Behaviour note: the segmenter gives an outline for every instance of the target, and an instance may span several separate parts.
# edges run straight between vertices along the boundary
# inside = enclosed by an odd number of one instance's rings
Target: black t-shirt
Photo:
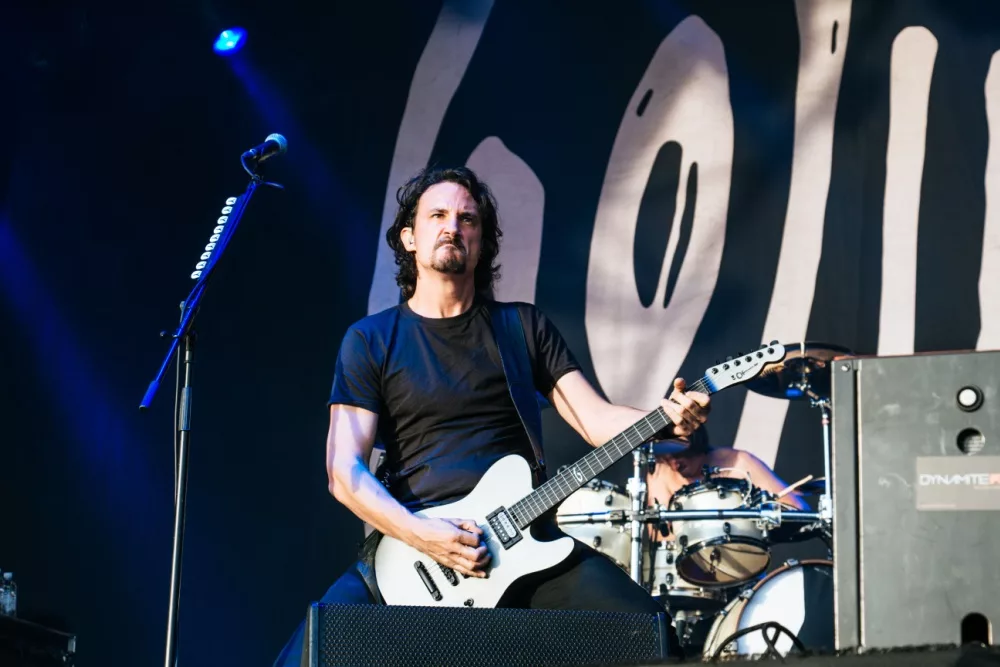
[[[355,406],[379,414],[378,440],[385,445],[391,495],[412,510],[457,500],[469,493],[490,466],[504,456],[517,453],[533,464],[533,450],[509,393],[486,302],[478,299],[467,312],[452,318],[426,318],[415,313],[404,303],[364,318],[350,327],[341,344],[329,403]],[[536,390],[547,396],[561,376],[579,367],[557,329],[533,304],[516,303],[525,331]]]

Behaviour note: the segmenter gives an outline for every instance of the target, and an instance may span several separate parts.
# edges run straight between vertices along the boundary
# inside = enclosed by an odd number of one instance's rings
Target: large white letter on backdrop
[[[369,297],[368,314],[374,313],[398,304],[399,289],[395,281],[395,265],[393,253],[384,242],[385,234],[392,224],[397,206],[396,193],[399,186],[427,165],[447,109],[470,63],[493,5],[493,0],[446,0],[414,72],[397,139],[387,185],[374,272]]]
[[[628,105],[613,146],[597,210],[588,266],[585,324],[597,379],[610,401],[646,409],[654,407],[666,393],[688,351],[716,285],[724,241],[732,165],[734,131],[725,54],[721,40],[698,16],[686,18],[665,38],[653,56]],[[636,284],[633,249],[640,203],[659,148],[671,140],[683,147],[676,211],[653,302],[648,308],[641,303]],[[686,187],[692,163],[698,163],[698,191],[687,257],[674,257],[685,203]],[[682,262],[670,303],[663,305],[671,262]],[[649,90],[651,95],[640,117],[636,110]]]
[[[501,277],[496,286],[493,296],[500,301],[521,301],[534,303],[536,282],[540,258],[544,208],[544,188],[533,170],[518,156],[509,150],[498,137],[489,137],[481,142],[467,160],[467,165],[490,187],[499,206],[503,236],[501,244]]]
[[[986,111],[989,137],[985,181],[985,212],[984,233],[979,286],[981,329],[977,344],[977,350],[1000,350],[1000,154],[1000,106],[1000,52],[995,52],[992,57],[985,84]]]
[[[893,43],[890,70],[890,119],[887,151],[883,217],[883,249],[882,282],[878,346],[878,355],[911,354],[914,348],[915,314],[916,302],[917,242],[922,176],[924,163],[929,94],[938,44],[933,34],[924,27],[908,27],[899,33]]]
[[[851,0],[829,0],[819,3],[808,0],[796,0],[796,11],[800,40],[795,115],[795,129],[790,191],[777,270],[762,342],[777,339],[786,344],[805,341],[815,290],[817,273],[822,251],[826,205],[832,170],[834,123],[850,24]],[[789,402],[748,392],[734,444],[736,448],[748,450],[770,465],[774,464]],[[835,48],[831,50],[831,39],[836,39]]]

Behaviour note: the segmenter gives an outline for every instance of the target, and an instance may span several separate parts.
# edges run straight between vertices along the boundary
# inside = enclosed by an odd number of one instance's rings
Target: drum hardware
[[[757,393],[774,398],[793,400],[808,400],[811,406],[820,409],[823,440],[824,470],[824,480],[830,480],[831,456],[831,368],[833,360],[846,356],[853,356],[853,352],[841,346],[826,343],[805,342],[786,345],[787,350],[785,358],[771,368],[766,368],[755,378],[746,383],[747,388]],[[822,520],[826,525],[824,530],[829,531],[833,513],[831,490],[824,484],[824,489],[818,500],[818,510]]]
[[[631,510],[613,510],[605,512],[577,513],[562,513],[558,515],[558,525],[601,524],[609,526],[619,525],[623,525],[631,522]]]
[[[819,407],[821,411],[821,421],[823,437],[824,469],[824,479],[831,479],[831,413],[830,409],[831,401],[830,397],[816,398],[810,400],[813,407]],[[831,490],[826,484],[824,490],[818,501],[818,508],[824,522],[828,524],[832,522],[833,510]]]
[[[731,519],[765,521],[769,523],[797,522],[804,523],[820,521],[821,517],[818,512],[782,509],[779,503],[773,510],[744,509],[734,510],[668,510],[652,508],[640,513],[640,523],[649,523],[679,521],[713,521]],[[619,525],[633,522],[631,511],[614,510],[603,512],[558,514],[558,525],[602,524],[611,525]],[[780,518],[772,518],[772,514]]]
[[[672,610],[668,608],[680,645],[693,654],[702,651],[707,634],[711,627],[713,619],[718,612],[706,612],[695,610],[678,609]]]
[[[633,459],[633,475],[628,481],[626,486],[631,502],[631,518],[630,522],[632,546],[630,556],[629,573],[634,582],[641,584],[642,564],[641,560],[642,552],[642,530],[644,523],[641,517],[646,500],[646,493],[647,487],[642,470],[643,464],[652,459],[651,446],[647,443],[632,451]]]

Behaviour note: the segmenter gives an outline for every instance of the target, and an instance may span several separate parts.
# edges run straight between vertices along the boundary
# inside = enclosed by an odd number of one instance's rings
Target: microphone
[[[259,164],[272,156],[279,155],[285,153],[287,149],[287,140],[281,134],[273,133],[268,136],[263,143],[243,153],[242,159],[248,161],[253,161]]]

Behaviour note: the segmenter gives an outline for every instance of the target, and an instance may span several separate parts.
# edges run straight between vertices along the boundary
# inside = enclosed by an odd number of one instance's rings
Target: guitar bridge
[[[419,561],[414,561],[414,567],[431,596],[436,601],[440,601],[443,597],[439,590],[423,563]]]
[[[501,507],[488,515],[487,520],[494,534],[500,541],[501,545],[504,549],[508,549],[522,539],[522,535],[515,524],[511,519],[509,514],[505,507]]]

